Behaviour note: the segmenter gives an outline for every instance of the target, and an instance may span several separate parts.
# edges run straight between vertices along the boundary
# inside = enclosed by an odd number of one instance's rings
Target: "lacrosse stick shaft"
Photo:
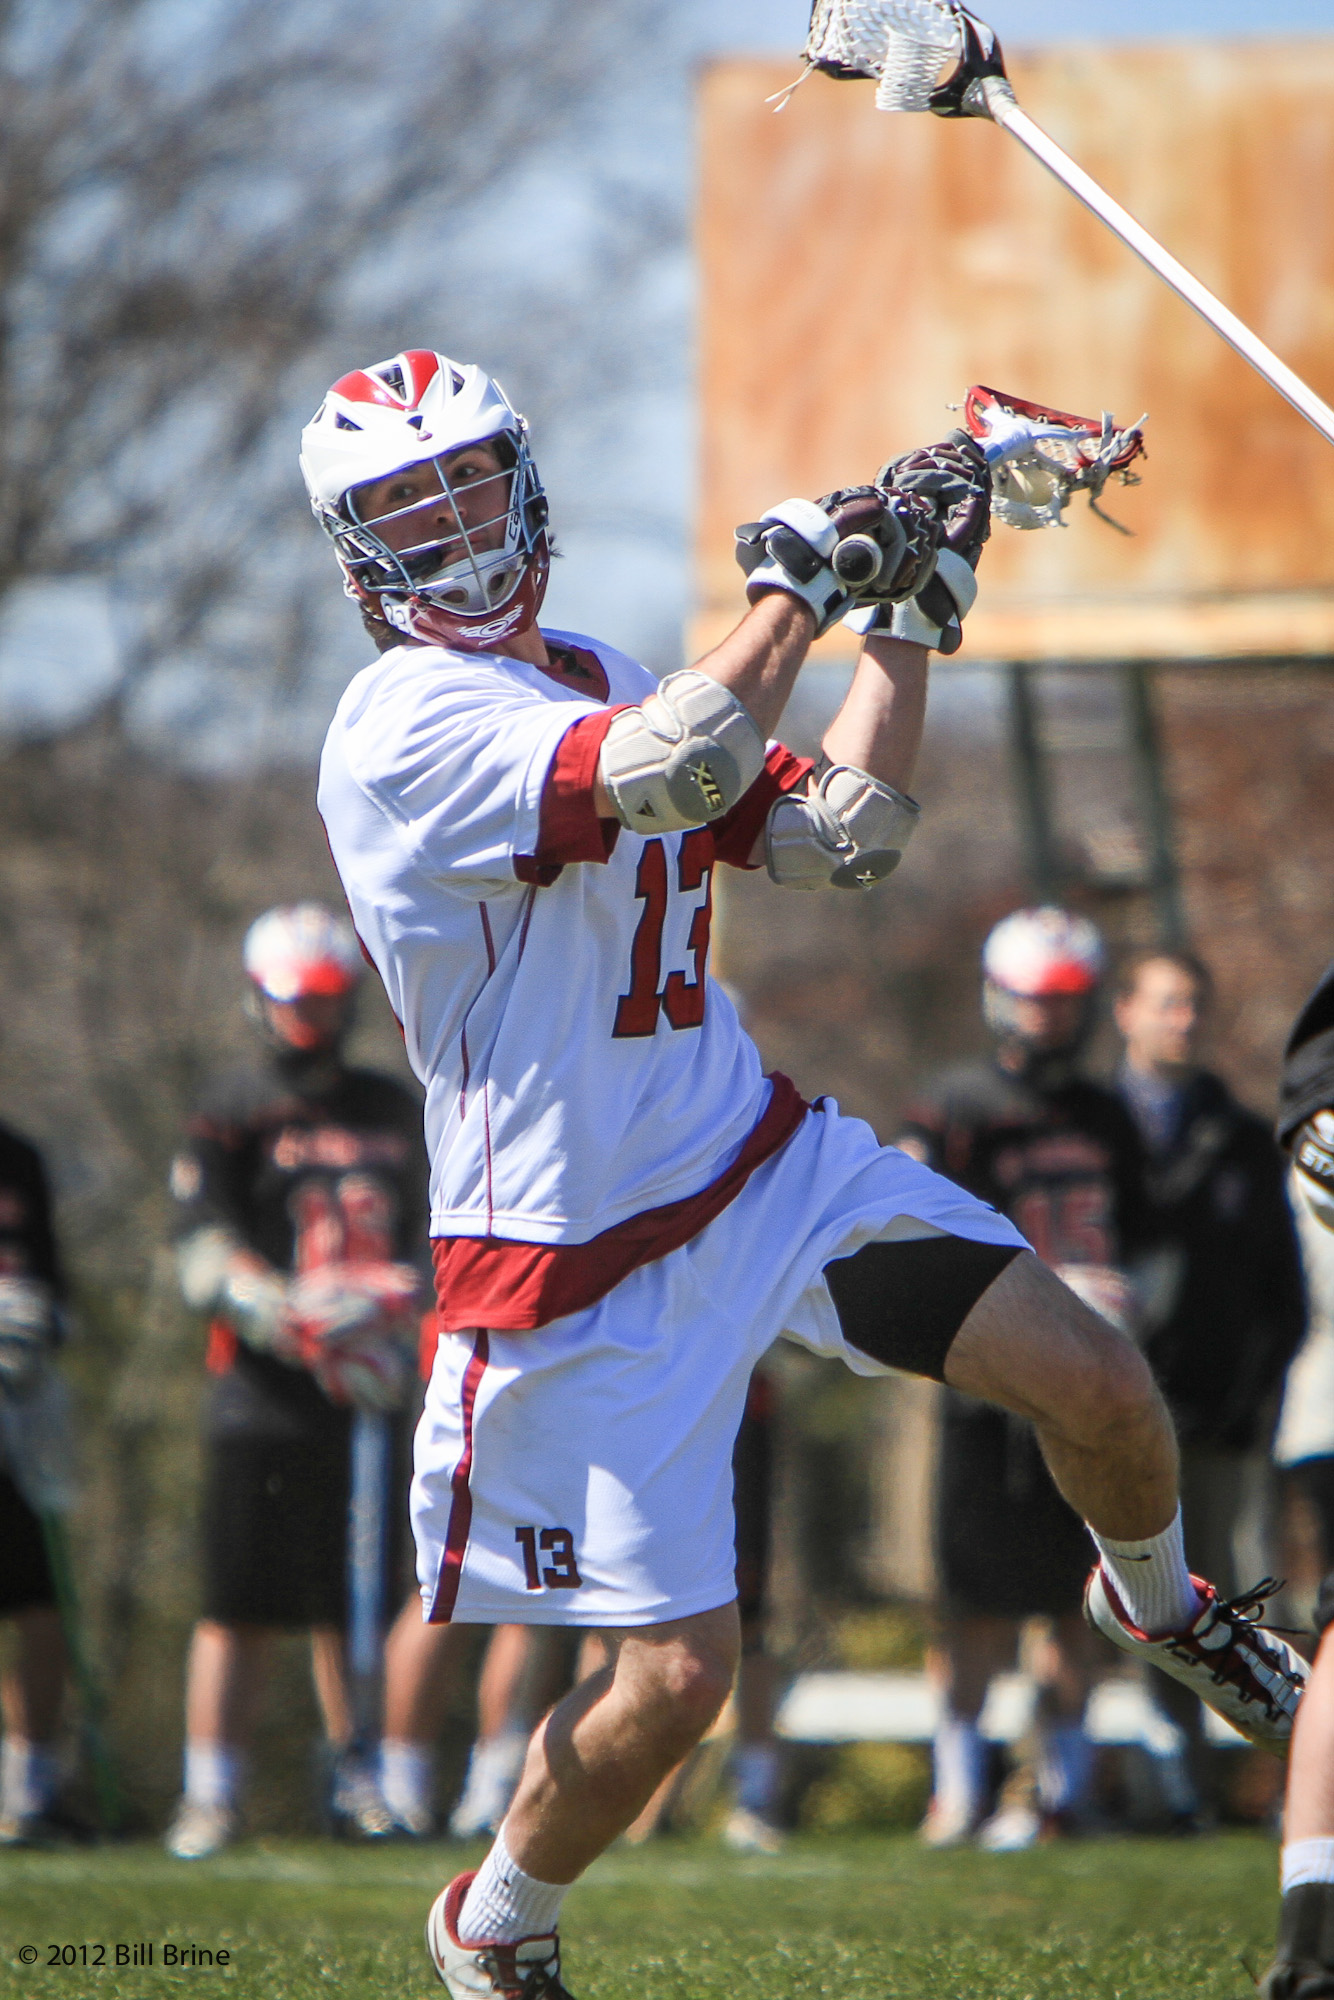
[[[380,1671],[391,1456],[390,1419],[382,1413],[358,1410],[352,1424],[348,1552],[348,1660],[358,1724],[363,1731],[374,1731],[377,1686]]]
[[[83,1640],[83,1624],[64,1521],[60,1514],[47,1508],[39,1518],[72,1675],[79,1695],[83,1736],[93,1776],[100,1823],[104,1832],[117,1833],[123,1818],[123,1800],[105,1732],[105,1704],[101,1684],[92,1667]]]
[[[1025,114],[1002,83],[1002,88],[988,87],[984,92],[988,111],[993,121],[1011,134],[1100,220],[1133,251],[1327,440],[1334,444],[1334,412],[1235,315],[1165,249]]]

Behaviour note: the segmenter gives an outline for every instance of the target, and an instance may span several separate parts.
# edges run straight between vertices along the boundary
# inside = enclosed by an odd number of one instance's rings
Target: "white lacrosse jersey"
[[[382,978],[422,1085],[443,1325],[538,1326],[601,1295],[627,1271],[687,1239],[738,1192],[748,1172],[787,1138],[805,1109],[786,1079],[768,1079],[728,997],[708,976],[712,864],[720,858],[745,866],[773,799],[804,779],[810,764],[773,745],[761,776],[725,820],[680,834],[639,836],[595,815],[592,791],[602,739],[617,708],[643,700],[657,684],[646,669],[608,646],[574,635],[547,633],[555,660],[549,672],[507,657],[408,645],[385,654],[350,682],[323,748],[317,800],[359,937]]]

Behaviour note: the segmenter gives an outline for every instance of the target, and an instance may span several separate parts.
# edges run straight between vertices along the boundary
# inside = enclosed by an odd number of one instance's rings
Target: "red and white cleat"
[[[1306,1685],[1308,1664],[1277,1634],[1256,1622],[1265,1601],[1281,1586],[1271,1577],[1229,1601],[1220,1600],[1214,1587],[1197,1577],[1191,1578],[1204,1602],[1192,1624],[1178,1632],[1153,1637],[1133,1625],[1101,1564],[1091,1574],[1085,1593],[1085,1612],[1090,1624],[1122,1650],[1150,1662],[1191,1689],[1248,1740],[1281,1755],[1289,1741],[1296,1710]]]
[[[485,1942],[464,1945],[458,1937],[457,1920],[476,1871],[470,1871],[453,1880],[434,1901],[426,1923],[426,1945],[434,1968],[454,2000],[572,2000],[560,1979],[559,1939],[555,1932],[507,1943]]]

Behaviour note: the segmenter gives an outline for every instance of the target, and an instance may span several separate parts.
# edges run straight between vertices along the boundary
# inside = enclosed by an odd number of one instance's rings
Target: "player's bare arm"
[[[867,637],[849,692],[822,740],[823,754],[830,764],[857,767],[901,793],[910,788],[922,737],[927,698],[929,654],[925,645],[876,633]]]

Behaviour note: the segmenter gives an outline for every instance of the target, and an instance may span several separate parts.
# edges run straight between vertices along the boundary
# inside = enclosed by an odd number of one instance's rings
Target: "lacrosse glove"
[[[892,607],[859,608],[846,620],[850,628],[864,633],[876,631],[917,643],[948,656],[962,644],[962,621],[976,598],[975,570],[990,530],[991,477],[986,458],[975,440],[962,430],[955,430],[939,443],[909,452],[888,462],[877,475],[877,484],[896,497],[910,497],[931,507],[940,541],[934,566],[911,593]]]
[[[414,1267],[398,1262],[336,1264],[311,1270],[293,1280],[288,1295],[288,1325],[297,1340],[303,1362],[333,1402],[384,1412],[403,1406],[411,1389],[420,1277]]]
[[[875,485],[838,489],[815,502],[791,498],[736,529],[736,558],[747,579],[747,596],[753,604],[766,590],[781,590],[798,598],[813,611],[817,639],[855,605],[866,601],[891,602],[919,588],[933,567],[939,533],[934,502],[908,492],[892,494]]]

